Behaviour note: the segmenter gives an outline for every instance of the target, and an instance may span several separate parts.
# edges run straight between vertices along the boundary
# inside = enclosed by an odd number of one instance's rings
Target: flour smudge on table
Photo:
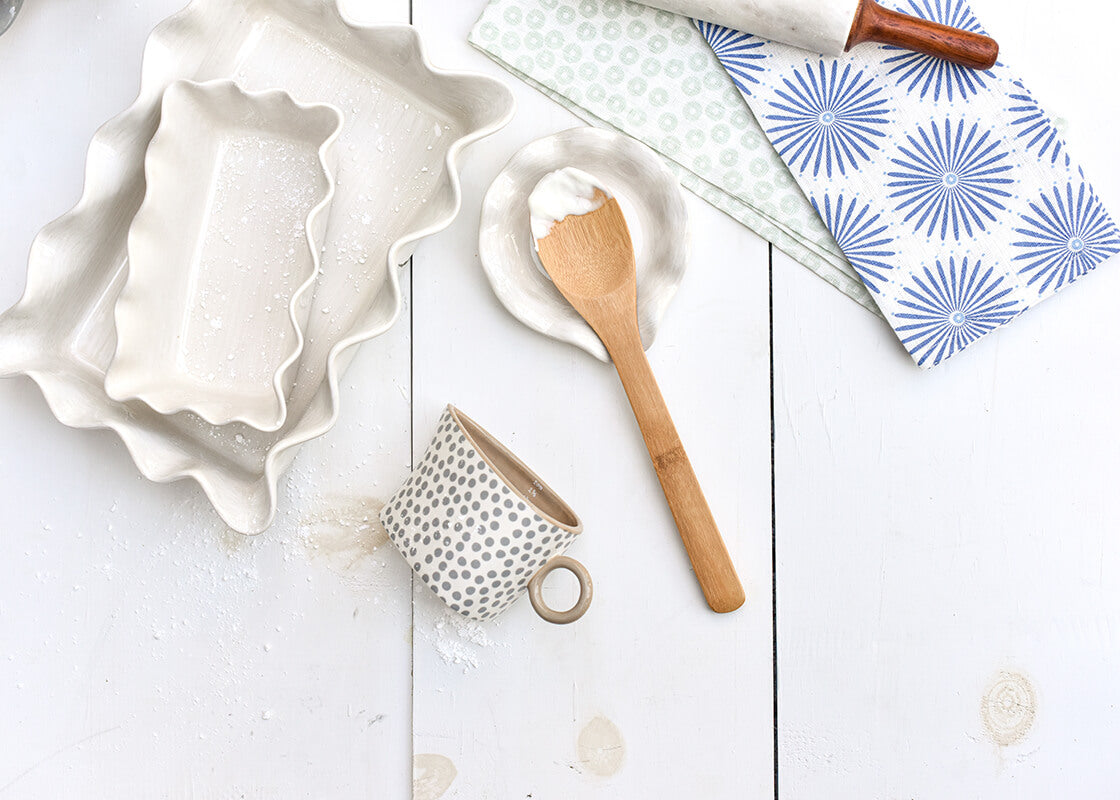
[[[417,626],[416,630],[420,631],[422,638],[431,643],[445,665],[461,667],[464,674],[483,665],[484,649],[495,648],[499,644],[487,633],[500,623],[491,622],[483,623],[463,617],[446,607],[442,615],[430,626]]]
[[[301,520],[300,526],[301,540],[307,555],[312,559],[320,562],[354,588],[364,590],[382,585],[382,572],[388,561],[380,552],[380,548],[389,540],[377,517],[384,504],[375,498],[365,497],[329,497]]]

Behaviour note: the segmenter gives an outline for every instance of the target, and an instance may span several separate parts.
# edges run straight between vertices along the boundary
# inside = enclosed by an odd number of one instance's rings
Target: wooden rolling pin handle
[[[984,70],[991,68],[998,58],[999,46],[993,39],[983,35],[947,26],[886,9],[873,0],[861,0],[845,50],[864,42],[876,42],[923,53],[975,69]]]

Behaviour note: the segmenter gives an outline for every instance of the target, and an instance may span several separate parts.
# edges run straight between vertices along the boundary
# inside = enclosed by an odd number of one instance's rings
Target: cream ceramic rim
[[[654,343],[659,326],[687,270],[690,248],[690,227],[683,189],[662,158],[642,142],[613,130],[587,126],[568,129],[533,141],[514,154],[488,188],[482,204],[478,244],[481,264],[493,291],[504,308],[527,327],[555,339],[575,345],[604,362],[611,360],[597,335],[563,298],[533,259],[527,199],[537,182],[547,173],[565,166],[578,167],[596,176],[633,211],[632,226],[642,221],[637,259],[639,324],[645,349]]]
[[[519,458],[474,420],[453,405],[448,405],[448,411],[460,431],[487,465],[493,470],[512,491],[526,503],[541,517],[555,526],[578,536],[583,530],[583,524],[579,517],[557,493]],[[486,446],[492,448],[506,458],[528,478],[540,488],[541,493],[552,497],[562,512],[566,512],[575,523],[565,522],[541,508],[537,501],[530,497],[509,479],[507,471],[496,465],[486,450]],[[485,437],[485,448],[471,433],[468,426],[476,431],[481,437]]]

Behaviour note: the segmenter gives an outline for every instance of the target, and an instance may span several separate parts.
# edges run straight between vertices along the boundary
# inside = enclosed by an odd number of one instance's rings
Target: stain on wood
[[[625,745],[620,731],[614,723],[601,715],[591,720],[580,732],[577,742],[577,748],[580,764],[586,770],[594,774],[606,777],[613,775],[620,770],[625,759]]]
[[[1034,688],[1029,679],[1020,673],[1011,671],[1000,671],[992,681],[981,703],[981,715],[985,731],[995,744],[1004,747],[1016,744],[1026,738],[1033,725],[1037,710],[1037,700]]]
[[[232,556],[239,554],[253,540],[253,536],[240,533],[230,528],[223,526],[218,532],[218,541],[221,547],[226,554]]]
[[[438,754],[418,754],[414,756],[413,773],[413,800],[437,800],[443,796],[449,788],[457,775],[457,771],[452,761],[445,756]]]
[[[370,589],[378,584],[385,557],[378,549],[389,541],[387,533],[380,523],[378,516],[384,504],[379,500],[368,497],[332,497],[301,521],[303,543],[310,558],[323,564],[332,572],[357,589]]]

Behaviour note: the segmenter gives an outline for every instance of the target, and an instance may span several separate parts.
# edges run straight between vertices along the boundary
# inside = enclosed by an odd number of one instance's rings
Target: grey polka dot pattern
[[[493,618],[520,597],[533,575],[551,558],[565,550],[579,532],[558,526],[544,517],[512,490],[479,454],[456,422],[450,407],[441,418],[435,437],[413,474],[388,502],[379,516],[390,537],[422,582],[458,613],[478,621]]]

